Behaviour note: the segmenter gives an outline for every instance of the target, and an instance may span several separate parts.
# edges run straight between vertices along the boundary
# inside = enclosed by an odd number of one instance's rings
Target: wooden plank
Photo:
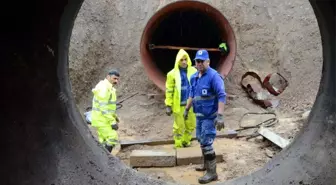
[[[276,134],[268,129],[264,128],[260,128],[258,131],[258,133],[262,135],[262,136],[266,138],[281,148],[285,148],[289,143],[289,141]]]
[[[174,140],[172,139],[168,139],[164,140],[145,140],[127,141],[120,141],[120,145],[122,149],[123,148],[134,145],[147,145],[152,146],[159,145],[174,144]],[[218,138],[233,138],[237,137],[237,132],[233,130],[230,130],[223,134],[219,134],[215,137]],[[191,139],[193,140],[197,140],[197,138],[195,136]]]

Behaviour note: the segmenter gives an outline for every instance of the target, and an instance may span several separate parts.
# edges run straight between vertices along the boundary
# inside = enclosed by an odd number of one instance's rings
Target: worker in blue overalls
[[[206,50],[199,50],[196,54],[195,60],[197,72],[191,76],[190,82],[191,84],[189,97],[185,112],[184,113],[185,120],[192,105],[193,106],[193,110],[196,116],[196,135],[201,147],[204,160],[204,166],[200,168],[196,168],[197,171],[206,171],[205,175],[198,179],[199,183],[204,184],[218,179],[216,168],[216,155],[212,145],[216,136],[216,126],[219,131],[224,128],[224,119],[223,115],[224,109],[224,105],[226,102],[226,96],[223,77],[218,72],[209,66],[210,62],[209,55]]]

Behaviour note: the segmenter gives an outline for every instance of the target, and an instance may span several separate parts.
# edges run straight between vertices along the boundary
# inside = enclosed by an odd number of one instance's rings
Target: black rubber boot
[[[203,163],[204,164],[200,167],[196,167],[195,170],[198,171],[205,171],[206,169],[206,164],[207,164],[205,159],[204,152],[202,149]]]
[[[218,176],[216,170],[216,156],[214,150],[205,152],[205,158],[207,167],[205,175],[199,178],[198,181],[200,184],[204,184],[209,183],[212,181],[216,181],[218,178]]]
[[[109,152],[110,154],[113,148],[113,146],[104,145],[106,146],[105,147]]]

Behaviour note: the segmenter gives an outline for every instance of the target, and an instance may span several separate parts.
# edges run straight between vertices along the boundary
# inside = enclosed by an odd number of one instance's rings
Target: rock
[[[311,111],[312,110],[307,110],[309,111],[305,111],[302,115],[302,119],[307,119]]]
[[[264,141],[264,137],[260,135],[261,136],[257,136],[255,139],[255,142],[260,143],[262,143]]]
[[[132,136],[135,135],[131,132],[127,132],[127,136]]]
[[[228,100],[235,100],[239,97],[237,95],[227,95]]]
[[[266,156],[270,157],[271,159],[274,155],[274,152],[269,149],[266,148],[265,152]]]

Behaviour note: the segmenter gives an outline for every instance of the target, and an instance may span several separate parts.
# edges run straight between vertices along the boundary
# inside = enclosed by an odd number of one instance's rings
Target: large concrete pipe
[[[227,76],[233,66],[236,55],[236,42],[234,33],[227,19],[216,9],[208,4],[197,1],[177,1],[177,2],[169,4],[161,9],[151,17],[144,29],[140,45],[141,60],[150,79],[161,89],[165,89],[165,76],[167,72],[173,68],[176,55],[178,51],[174,50],[152,50],[149,48],[149,44],[184,46],[200,48],[217,48],[221,42],[225,42],[229,45],[230,51],[229,56],[222,55],[218,52],[210,52],[211,66],[218,70],[223,76]],[[192,59],[197,51],[188,51]]]
[[[12,1],[7,2],[3,17],[1,35],[1,55],[2,59],[1,78],[3,104],[1,111],[1,184],[10,185],[44,185],[79,184],[83,185],[102,184],[169,184],[151,178],[130,168],[114,157],[108,155],[106,151],[95,142],[83,120],[77,110],[70,89],[70,85],[68,77],[68,45],[74,20],[82,2],[81,0],[38,0],[33,3],[29,1],[23,1],[19,3]],[[336,121],[336,92],[335,23],[335,1],[320,1],[310,0],[317,17],[323,40],[323,75],[318,95],[315,104],[308,121],[294,142],[275,157],[260,170],[248,176],[239,178],[223,184],[230,185],[271,185],[293,184],[330,185],[336,184]]]

